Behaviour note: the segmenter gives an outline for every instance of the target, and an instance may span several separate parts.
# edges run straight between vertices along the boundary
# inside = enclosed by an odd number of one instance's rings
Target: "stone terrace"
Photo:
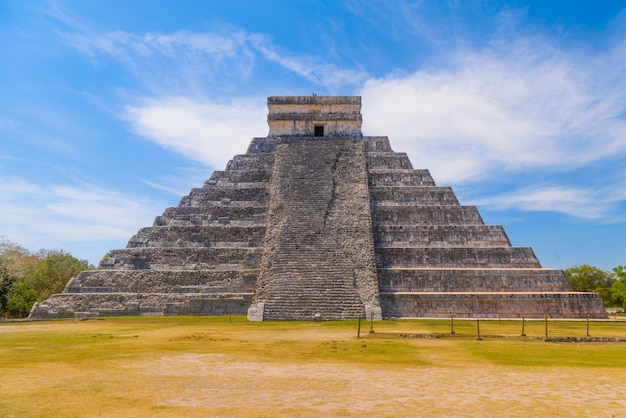
[[[443,317],[460,316],[483,317],[542,317],[545,313],[552,317],[580,317],[605,318],[606,313],[598,295],[571,292],[571,287],[561,270],[542,269],[531,248],[512,247],[502,226],[485,225],[475,207],[461,206],[450,188],[437,187],[427,170],[413,170],[406,154],[393,152],[386,137],[363,137],[368,159],[371,207],[382,314],[389,317]]]
[[[109,257],[103,258],[97,270],[83,272],[69,282],[63,293],[51,296],[48,300],[34,306],[30,317],[41,319],[56,317],[116,315],[175,314],[245,314],[251,303],[257,281],[268,208],[268,187],[274,160],[273,149],[262,149],[255,145],[260,140],[254,139],[247,154],[235,156],[228,164],[225,171],[215,171],[201,188],[192,189],[189,195],[183,197],[178,206],[166,209],[163,214],[155,219],[153,226],[140,229],[130,240],[126,248],[112,251]]]

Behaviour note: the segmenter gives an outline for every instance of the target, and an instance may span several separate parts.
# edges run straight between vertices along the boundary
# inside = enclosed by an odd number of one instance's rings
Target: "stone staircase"
[[[373,229],[382,314],[388,317],[440,317],[461,316],[484,317],[541,317],[545,314],[556,317],[577,317],[606,318],[606,313],[598,295],[574,293],[561,270],[542,269],[531,248],[513,247],[501,226],[485,225],[476,208],[469,206],[461,206],[450,188],[436,186],[427,170],[414,170],[406,154],[393,152],[386,137],[364,137],[367,156]]]
[[[254,303],[263,307],[263,319],[342,319],[364,317],[366,306],[378,308],[378,301],[365,166],[362,144],[354,139],[321,140],[317,137],[283,140],[275,152],[275,162],[270,189],[271,193],[268,227],[261,266],[261,274]]]

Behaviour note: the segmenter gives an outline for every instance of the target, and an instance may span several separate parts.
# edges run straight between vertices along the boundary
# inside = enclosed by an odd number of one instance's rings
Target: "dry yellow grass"
[[[144,317],[81,321],[61,321],[0,324],[0,417],[58,416],[69,417],[151,416],[477,416],[626,416],[626,384],[622,383],[626,362],[626,343],[548,343],[539,339],[454,337],[433,339],[397,337],[396,333],[449,332],[448,321],[400,321],[375,323],[376,334],[368,334],[369,323],[362,323],[362,339],[356,339],[356,321],[311,323],[299,322],[247,323],[244,318],[212,317]],[[481,334],[519,335],[519,321],[481,321]],[[592,323],[592,335],[626,336],[626,323]],[[585,335],[584,322],[549,324],[554,335]],[[454,321],[457,334],[474,334],[474,321]],[[542,336],[543,322],[527,323],[526,334]]]

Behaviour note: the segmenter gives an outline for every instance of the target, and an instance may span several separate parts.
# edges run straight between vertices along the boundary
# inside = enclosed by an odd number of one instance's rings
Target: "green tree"
[[[611,306],[613,302],[611,290],[612,286],[615,281],[615,275],[590,265],[584,264],[574,266],[563,271],[564,272],[574,291],[599,293],[605,306]]]
[[[626,266],[618,266],[613,269],[613,274],[617,279],[612,285],[611,290],[612,300],[615,306],[620,306],[626,310]]]
[[[620,306],[626,310],[626,281],[620,280],[616,280],[613,284],[611,288],[612,302],[616,305]]]
[[[0,317],[5,316],[7,309],[7,300],[8,294],[13,286],[17,279],[17,276],[11,272],[11,271],[8,267],[9,262],[0,256]]]
[[[38,299],[35,291],[28,283],[23,280],[17,280],[12,287],[7,296],[7,309],[12,317],[24,317],[28,315],[32,306]]]
[[[44,300],[52,294],[61,292],[64,288],[67,282],[81,271],[93,268],[86,260],[79,260],[67,253],[61,251],[45,252],[45,255],[36,265],[33,269],[25,274],[22,278],[18,279],[12,287],[7,297],[7,306],[11,314],[22,317],[28,315],[33,304]]]

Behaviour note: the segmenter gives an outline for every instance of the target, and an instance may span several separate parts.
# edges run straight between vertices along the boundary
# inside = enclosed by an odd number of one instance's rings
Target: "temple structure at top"
[[[513,247],[501,225],[485,225],[476,207],[461,205],[450,187],[437,186],[427,169],[414,169],[406,153],[394,152],[387,137],[362,136],[361,98],[349,96],[282,96],[268,98],[269,135],[252,139],[246,154],[234,156],[223,171],[215,171],[201,187],[192,189],[176,207],[167,208],[152,224],[133,235],[125,248],[111,251],[95,270],[83,272],[69,281],[64,291],[33,307],[30,317],[35,319],[111,315],[193,315],[246,314],[251,321],[410,317],[543,318],[607,318],[599,294],[574,292],[562,271],[542,268],[531,247]]]
[[[361,137],[362,118],[361,113],[361,96],[313,96],[273,96],[268,98],[268,111],[269,137],[284,136],[333,137]]]

